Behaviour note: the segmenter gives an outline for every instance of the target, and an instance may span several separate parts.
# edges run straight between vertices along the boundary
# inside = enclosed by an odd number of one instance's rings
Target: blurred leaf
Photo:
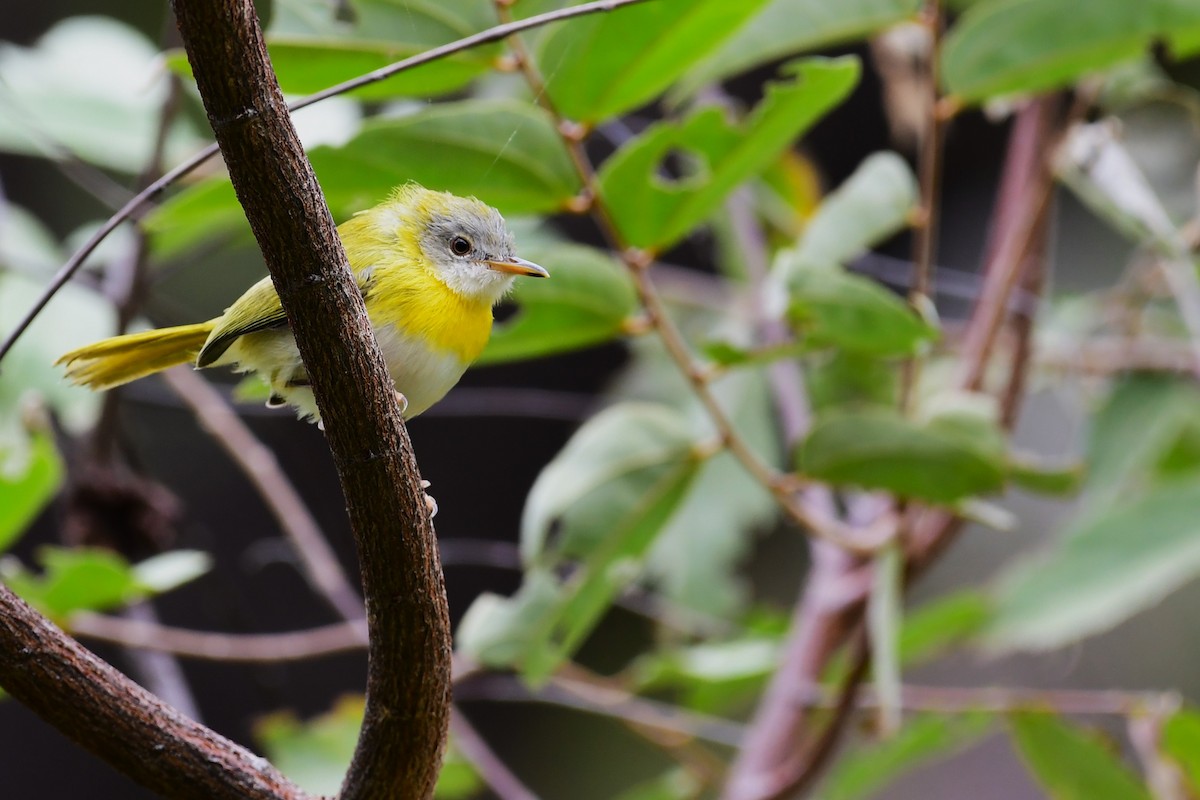
[[[552,122],[544,112],[527,104],[501,100],[473,100],[432,105],[404,117],[369,120],[356,137],[342,147],[319,146],[309,154],[334,216],[341,219],[383,201],[395,187],[411,180],[433,189],[474,196],[508,214],[558,212],[580,189],[578,178]],[[148,217],[147,226],[165,252],[175,252],[207,238],[249,229],[227,178],[203,182],[172,198]]]
[[[1047,464],[1025,454],[1010,453],[1008,459],[1008,477],[1013,484],[1031,492],[1050,495],[1070,495],[1076,493],[1084,483],[1085,468],[1082,462],[1071,462],[1063,464]]]
[[[491,596],[476,602],[459,628],[460,641],[474,656],[489,664],[518,665],[528,681],[541,682],[580,645],[619,592],[639,575],[647,550],[679,505],[703,462],[695,451],[692,434],[676,412],[664,406],[628,403],[611,407],[585,423],[554,460],[542,471],[528,497],[522,521],[521,549],[524,561],[536,567],[527,571],[522,589],[510,601]],[[579,564],[561,584],[549,570],[565,562]],[[551,526],[557,522],[560,532],[553,542],[547,541]]]
[[[879,152],[867,157],[850,177],[823,200],[795,246],[780,253],[773,269],[785,285],[793,272],[804,267],[826,267],[846,264],[864,253],[873,245],[883,241],[907,227],[918,202],[917,182],[906,162],[897,153]]]
[[[54,410],[60,422],[71,432],[80,432],[91,425],[99,408],[99,395],[84,388],[71,385],[64,380],[61,369],[52,365],[59,356],[71,349],[111,334],[114,323],[114,314],[110,303],[100,295],[68,284],[51,301],[5,358],[0,386],[0,474],[19,468],[29,458],[31,443],[23,419],[30,406],[42,404]],[[34,303],[41,290],[41,285],[17,274],[0,272],[0,320],[5,321],[4,335],[9,333],[7,326],[21,318]]]
[[[922,425],[905,419],[890,408],[877,408],[828,414],[818,421],[798,452],[798,468],[805,476],[834,484],[886,490],[899,496],[946,504],[974,495],[993,493],[1002,489],[1005,479],[1003,441],[992,423],[964,414],[943,414]]]
[[[709,107],[696,111],[680,123],[664,122],[651,126],[606,161],[600,172],[601,189],[618,229],[632,245],[659,250],[677,242],[714,212],[731,189],[773,163],[781,152],[849,94],[858,79],[859,65],[854,58],[810,59],[782,66],[783,74],[797,76],[792,80],[769,84],[763,100],[742,124],[732,123],[721,109]],[[674,182],[664,179],[659,170],[664,159],[681,152],[698,162],[697,173]]]
[[[1150,795],[1133,773],[1122,764],[1112,749],[1096,736],[1069,724],[1055,714],[1030,712],[1010,715],[1010,730],[1017,749],[1030,773],[1053,800],[1150,800]]]
[[[1186,709],[1173,714],[1163,727],[1161,745],[1165,753],[1181,768],[1193,793],[1200,791],[1200,714],[1193,710]]]
[[[681,463],[692,460],[694,436],[678,412],[668,407],[650,404],[626,403],[607,408],[582,425],[560,453],[542,470],[527,498],[521,524],[521,551],[524,562],[532,564],[545,557],[548,551],[570,556],[587,556],[610,535],[614,515],[622,515],[643,496],[643,491],[665,475],[675,472]],[[564,522],[557,543],[546,546],[551,526],[578,503],[587,503],[587,513],[576,513]]]
[[[910,355],[937,336],[937,330],[914,312],[903,299],[869,278],[851,273],[838,266],[826,267],[800,267],[788,276],[789,304],[787,314],[790,323],[811,347],[836,347],[853,353],[880,357]]]
[[[972,4],[945,37],[942,56],[943,79],[948,92],[970,103],[1006,94],[1039,92],[1066,86],[1077,79],[1139,55],[1154,39],[1165,36],[1184,44],[1200,25],[1200,6],[1178,0],[1146,0],[1134,4],[1125,0],[1091,0],[1083,14],[1076,0],[993,0]]]
[[[282,772],[305,790],[313,794],[334,795],[338,792],[353,755],[362,723],[365,700],[358,696],[341,698],[329,712],[306,721],[299,720],[293,712],[281,712],[262,717],[254,725],[254,735],[268,758]]]
[[[488,28],[496,22],[491,3],[486,0],[460,0],[450,3],[427,0],[355,0],[353,23],[337,20],[334,4],[324,3],[299,10],[296,3],[284,3],[290,13],[275,15],[266,31],[269,54],[283,92],[300,95],[310,94]],[[458,90],[491,69],[501,48],[494,44],[474,48],[408,70],[356,90],[351,96],[374,100],[408,96],[431,97]],[[189,80],[193,76],[184,53],[178,50],[168,54],[168,66]]]
[[[190,561],[194,567],[185,574],[183,570],[173,569],[170,581],[160,571],[160,565],[152,565],[147,571],[151,579],[160,579],[161,587],[142,582],[136,568],[119,555],[111,551],[97,548],[76,548],[44,547],[38,550],[38,559],[43,569],[43,575],[33,575],[12,557],[0,563],[0,577],[16,593],[52,620],[61,621],[72,612],[82,610],[100,611],[122,606],[174,587],[201,574],[194,566],[201,558],[207,563],[207,556],[180,551],[169,560]]]
[[[886,406],[897,403],[898,374],[894,366],[878,358],[850,351],[838,349],[821,354],[809,361],[805,381],[812,407],[817,414],[872,405]]]
[[[895,736],[887,740],[859,745],[835,761],[816,794],[823,800],[866,800],[903,775],[929,762],[965,749],[980,740],[990,726],[992,716],[984,714],[945,716],[925,714],[909,719]]]
[[[133,567],[132,574],[137,585],[148,592],[156,594],[166,592],[192,581],[211,570],[213,564],[211,555],[200,551],[186,550],[176,550],[155,555],[140,562]]]
[[[161,108],[169,90],[166,76],[157,65],[158,51],[138,31],[110,17],[78,16],[61,21],[43,35],[32,49],[10,44],[0,44],[0,141],[0,150],[61,160],[73,153],[87,162],[128,173],[143,170],[155,146]],[[197,131],[184,114],[169,132],[166,151],[168,163],[177,160],[201,144]]]
[[[724,713],[736,704],[754,698],[779,665],[780,638],[751,634],[744,637],[727,641],[711,641],[649,653],[637,659],[630,670],[638,692],[659,692],[670,689],[680,693],[682,705],[706,713]]]
[[[771,525],[779,513],[774,498],[728,453],[720,453],[704,461],[689,491],[656,540],[647,559],[645,579],[672,602],[707,614],[726,615],[738,610],[749,594],[739,568],[752,549],[754,533]],[[783,460],[769,385],[765,375],[749,371],[726,377],[714,383],[711,388],[745,442],[766,462],[776,466]],[[693,397],[688,397],[694,439],[715,437],[708,414],[702,411]]]
[[[899,633],[902,621],[904,559],[900,546],[894,542],[880,550],[874,560],[873,581],[867,609],[867,627],[872,655],[871,662],[875,688],[879,704],[880,733],[885,737],[893,736],[901,726],[901,670],[899,650]]]
[[[488,592],[479,595],[465,613],[455,633],[456,649],[482,665],[494,668],[510,668],[533,655],[540,632],[553,616],[560,604],[561,593],[557,579],[546,568],[534,567],[525,571],[521,587],[510,599]]]
[[[987,598],[976,590],[965,590],[937,598],[907,613],[904,618],[899,640],[899,651],[901,664],[912,666],[927,662],[936,657],[950,647],[966,640],[983,628],[990,618],[991,607]]]
[[[557,109],[567,117],[587,123],[595,123],[643,105],[661,93],[691,66],[721,43],[763,5],[766,0],[744,0],[733,4],[723,0],[660,0],[572,21],[558,26],[542,40],[536,58],[546,79],[546,88]]]
[[[28,455],[23,464],[6,464],[0,471],[0,554],[8,549],[26,529],[57,492],[63,478],[63,466],[52,437],[45,434],[37,434],[31,437]]]
[[[1110,628],[1156,603],[1200,572],[1200,483],[1194,478],[1166,482],[1147,491],[1142,498],[1117,504],[1101,515],[1090,515],[1062,535],[1056,547],[1039,559],[1016,568],[999,587],[995,598],[995,616],[985,632],[989,644],[996,649],[1051,649]]]
[[[832,3],[827,0],[773,0],[721,45],[719,50],[700,64],[687,75],[673,95],[677,99],[691,94],[702,85],[719,81],[758,66],[803,52],[823,49],[830,46],[866,38],[894,24],[916,16],[921,0],[842,0]]]
[[[614,800],[692,800],[702,794],[703,782],[695,773],[683,767],[676,767],[648,781],[641,783],[617,796]]]
[[[628,319],[637,309],[636,293],[626,269],[609,256],[596,249],[579,245],[558,244],[545,247],[520,248],[523,256],[546,267],[551,273],[551,279],[518,281],[512,296],[519,308],[515,316],[496,325],[486,349],[477,364],[489,364],[531,358],[570,351],[605,342],[620,336]]]
[[[1149,485],[1155,466],[1173,449],[1188,424],[1200,418],[1200,392],[1192,382],[1165,375],[1135,374],[1118,379],[1102,406],[1091,419],[1088,448],[1085,513],[1100,515],[1111,505],[1123,501]]]
[[[56,268],[65,260],[60,247],[52,232],[34,214],[19,206],[4,202],[0,198],[0,267],[29,274],[47,272]]]

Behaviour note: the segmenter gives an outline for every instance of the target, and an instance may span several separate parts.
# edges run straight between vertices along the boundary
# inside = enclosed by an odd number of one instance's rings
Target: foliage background
[[[617,376],[628,355],[619,344],[548,359],[472,370],[451,399],[410,426],[419,460],[442,509],[436,522],[446,555],[451,610],[457,621],[482,590],[508,595],[520,584],[515,570],[472,564],[482,552],[468,541],[515,542],[527,489],[593,406],[591,398]],[[298,629],[330,620],[288,564],[273,523],[244,481],[162,388],[149,383],[128,389],[125,430],[143,467],[177,494],[187,512],[177,545],[212,552],[217,567],[203,578],[156,601],[163,618],[190,628],[260,631]],[[974,649],[956,653],[905,676],[916,683],[1179,690],[1186,698],[1200,695],[1196,668],[1200,636],[1188,613],[1200,599],[1193,585],[1108,632],[1048,655],[987,658]],[[652,778],[666,763],[617,724],[550,708],[477,703],[466,706],[501,755],[547,797],[612,797],[639,777]],[[349,655],[315,662],[257,668],[185,663],[206,722],[241,741],[250,741],[255,717],[289,707],[304,717],[324,712],[343,694],[360,688],[362,658]],[[984,241],[1006,129],[971,112],[955,120],[947,145],[938,264],[963,271],[975,270]],[[0,742],[6,742],[3,771],[13,796],[140,796],[122,778],[75,750],[14,702],[0,704]],[[1013,533],[972,532],[915,588],[913,603],[990,581],[1013,554],[1029,552],[1073,514],[1072,503],[1012,492],[1005,502],[1021,522]],[[963,796],[1013,798],[1041,796],[1002,733],[992,733],[944,767],[927,768],[888,787],[885,797]],[[867,67],[854,95],[805,137],[805,151],[820,168],[823,186],[837,187],[868,154],[891,147],[875,74]],[[254,414],[251,424],[286,466],[346,563],[354,563],[331,465],[319,433],[282,415]],[[1134,248],[1063,193],[1056,214],[1054,294],[1064,296],[1115,282]],[[203,258],[185,258],[155,289],[159,312],[179,321],[214,314],[261,269],[253,250],[237,242]],[[6,199],[28,208],[62,238],[106,211],[40,159],[3,154],[0,165]],[[1016,444],[1049,457],[1081,454],[1095,394],[1084,380],[1039,384],[1022,418]],[[1173,156],[1151,164],[1163,195],[1189,203],[1196,151],[1195,138],[1165,141],[1188,127],[1173,104],[1159,104],[1127,117],[1125,134],[1148,153]],[[745,573],[763,607],[787,608],[797,589],[804,542],[793,531],[780,529],[746,542]],[[169,23],[160,3],[76,3],[33,4],[5,16],[4,39],[28,45],[58,20],[82,13],[100,13],[126,20],[156,41]],[[599,671],[614,670],[653,638],[646,623],[618,610],[589,640],[579,659]],[[552,412],[536,418],[482,414],[480,405],[498,401],[497,386],[554,390]],[[52,507],[13,551],[28,564],[38,544],[56,541],[59,511]],[[712,252],[703,238],[672,251],[669,259],[712,271]],[[752,102],[773,70],[763,69],[732,82],[733,94]],[[938,305],[945,319],[963,316],[970,303],[947,296]],[[909,244],[902,236],[883,249],[905,259]],[[566,227],[581,238],[595,237],[587,225],[567,220]],[[1174,75],[1185,86],[1195,75],[1194,61]],[[864,46],[841,51],[867,55]]]

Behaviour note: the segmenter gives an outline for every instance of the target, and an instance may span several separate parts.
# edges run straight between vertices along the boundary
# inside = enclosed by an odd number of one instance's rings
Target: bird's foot
[[[409,403],[405,395],[396,389],[395,396],[400,408],[400,412],[403,416],[408,409]]]
[[[438,506],[437,502],[433,497],[426,493],[424,497],[427,508],[429,512],[430,519],[434,518],[438,511]],[[426,480],[421,480],[421,489],[428,489],[431,485],[430,481]]]

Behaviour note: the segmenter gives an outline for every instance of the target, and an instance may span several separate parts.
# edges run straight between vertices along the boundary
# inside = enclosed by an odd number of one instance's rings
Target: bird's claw
[[[409,403],[405,395],[396,389],[395,396],[400,408],[400,412],[402,415],[408,410]]]
[[[424,497],[427,508],[429,512],[430,519],[434,518],[438,511],[438,506],[437,502],[433,497],[426,493]],[[426,480],[421,480],[421,489],[428,489],[431,485],[430,481]]]

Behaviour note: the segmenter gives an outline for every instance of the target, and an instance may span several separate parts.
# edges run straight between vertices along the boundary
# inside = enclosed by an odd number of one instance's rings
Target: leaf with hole
[[[601,192],[623,237],[636,246],[658,251],[679,241],[717,210],[729,191],[775,162],[780,153],[847,96],[857,82],[860,67],[854,58],[810,59],[785,65],[781,71],[791,79],[769,84],[764,98],[743,122],[732,122],[720,108],[708,107],[696,111],[681,122],[662,122],[649,127],[604,163],[599,175]],[[662,163],[673,154],[681,154],[697,164],[694,173],[674,183],[661,177]]]

